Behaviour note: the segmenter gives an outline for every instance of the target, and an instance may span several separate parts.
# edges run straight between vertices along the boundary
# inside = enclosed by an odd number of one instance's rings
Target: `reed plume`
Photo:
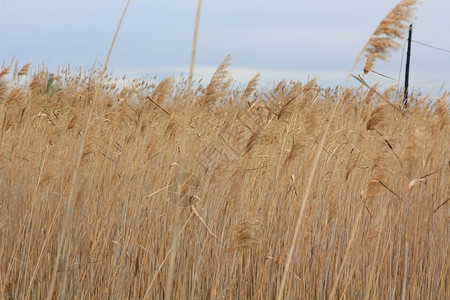
[[[216,70],[211,79],[209,84],[206,89],[204,96],[201,102],[202,105],[206,105],[215,103],[222,95],[226,92],[224,88],[227,84],[226,81],[228,73],[228,69],[226,69],[230,66],[231,60],[231,55],[227,55]]]
[[[0,74],[0,78],[8,74],[9,74],[9,73],[11,69],[11,65],[1,70]]]
[[[238,226],[233,232],[232,239],[230,243],[229,251],[234,251],[239,250],[250,249],[258,244],[262,240],[263,236],[263,228],[260,222],[257,218],[250,216],[239,222]]]
[[[387,118],[387,111],[388,107],[385,103],[374,108],[366,124],[366,129],[369,130],[376,130],[381,128],[386,124]]]
[[[243,101],[247,100],[256,89],[256,87],[258,83],[259,78],[261,74],[259,73],[257,73],[248,83],[246,88],[241,98],[241,101]]]
[[[403,0],[395,6],[379,24],[366,44],[363,50],[367,58],[363,70],[366,75],[372,68],[376,60],[379,59],[387,61],[389,54],[392,50],[397,50],[401,45],[394,39],[402,38],[408,28],[407,24],[411,21],[417,0]]]
[[[158,103],[164,102],[165,98],[170,95],[174,82],[174,78],[172,77],[168,77],[166,78],[160,82],[152,94],[151,97],[152,100]]]
[[[28,63],[22,67],[19,71],[17,75],[18,76],[20,76],[27,75],[31,64],[29,63]]]

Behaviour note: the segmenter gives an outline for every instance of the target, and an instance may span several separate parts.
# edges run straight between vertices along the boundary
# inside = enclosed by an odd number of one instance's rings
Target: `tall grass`
[[[64,276],[67,280],[64,293],[71,298],[143,298],[159,298],[165,295],[169,252],[171,248],[173,215],[177,203],[180,207],[179,230],[176,238],[172,292],[175,298],[272,298],[277,295],[302,197],[319,141],[334,101],[340,92],[344,95],[328,132],[302,224],[297,247],[290,266],[284,296],[290,298],[327,298],[336,284],[335,297],[360,298],[400,297],[403,289],[408,298],[447,298],[449,277],[448,195],[449,153],[448,103],[445,94],[430,105],[427,98],[418,99],[410,112],[405,113],[386,104],[370,89],[322,89],[313,81],[306,84],[281,82],[266,94],[253,90],[256,81],[250,82],[247,92],[234,90],[219,82],[196,89],[189,122],[184,121],[189,92],[184,82],[163,81],[159,86],[137,81],[122,89],[107,74],[103,79],[99,100],[92,107],[92,123],[81,158],[73,211],[71,235],[61,251],[64,263],[57,269],[55,295],[60,297]],[[59,89],[53,93],[41,94],[38,87],[45,84],[45,72],[40,72],[28,83],[17,85],[9,74],[3,75],[1,81],[8,88],[1,96],[1,142],[0,277],[2,298],[46,297],[50,285],[65,203],[69,197],[79,146],[74,143],[82,131],[86,104],[92,97],[92,80],[101,73],[71,74],[64,72],[55,75]],[[154,91],[160,93],[153,102],[145,98]],[[226,83],[229,79],[220,76],[214,79]]]
[[[402,101],[388,91],[380,95],[375,88],[320,88],[314,79],[307,83],[281,82],[265,92],[258,89],[258,74],[243,89],[233,88],[227,71],[231,60],[227,56],[206,86],[192,82],[192,77],[175,82],[171,77],[155,83],[135,80],[123,87],[104,70],[73,73],[63,70],[54,75],[43,69],[26,79],[30,72],[29,63],[19,69],[17,63],[1,67],[0,76],[0,297],[5,299],[28,298],[223,298],[373,298],[449,298],[449,200],[450,142],[448,93],[436,99],[418,97],[409,111],[398,109]],[[394,44],[386,41],[383,53],[376,46],[381,40],[371,38],[360,54],[368,56],[365,71]],[[397,37],[397,33],[387,34],[390,24],[382,22],[372,36]],[[410,12],[399,7],[396,14],[409,16]],[[416,1],[405,1],[410,6]]]

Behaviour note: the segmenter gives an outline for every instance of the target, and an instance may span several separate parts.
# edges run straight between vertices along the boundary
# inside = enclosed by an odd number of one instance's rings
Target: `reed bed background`
[[[103,69],[71,73],[65,69],[53,74],[44,69],[32,72],[29,64],[19,68],[17,62],[0,69],[0,293],[1,299],[106,298],[190,298],[279,299],[330,298],[349,299],[410,298],[449,299],[450,264],[449,115],[448,92],[437,98],[426,96],[412,98],[408,109],[402,108],[402,101],[391,88],[380,94],[377,86],[371,87],[364,82],[359,88],[322,88],[314,80],[304,83],[282,81],[271,87],[258,87],[258,74],[243,88],[236,86],[228,75],[230,57],[225,57],[208,84],[193,81],[194,43],[190,76],[186,79],[166,78],[158,82],[117,80],[106,72],[109,57],[128,5],[128,1],[113,40]],[[401,0],[378,26],[358,56],[350,74],[365,56],[364,73],[371,72],[376,59],[386,59],[404,30],[417,1]],[[194,40],[196,36],[201,6],[199,2]]]
[[[64,71],[53,76],[44,70],[26,80],[29,66],[22,68],[6,67],[1,71],[0,212],[1,298],[44,298],[50,285],[59,236],[72,182],[77,184],[75,202],[57,273],[55,298],[64,294],[74,298],[162,298],[165,294],[169,252],[175,251],[172,295],[176,298],[273,298],[277,295],[299,209],[299,204],[318,145],[332,107],[339,93],[344,95],[331,124],[307,205],[284,294],[287,298],[327,298],[333,293],[338,298],[399,298],[403,293],[409,298],[449,298],[449,135],[447,93],[431,102],[428,97],[418,98],[408,112],[387,104],[373,89],[323,89],[313,80],[307,83],[281,82],[266,91],[257,88],[258,75],[244,88],[234,88],[226,72],[230,61],[227,57],[208,84],[190,92],[188,80],[165,79],[156,84],[135,80],[121,88],[109,74],[103,77],[99,100],[92,107],[92,98],[101,73],[97,71],[74,74]],[[85,125],[85,111],[93,110],[91,132],[86,138],[78,178],[73,181],[81,132]],[[174,221],[180,224],[175,247],[171,250]],[[401,104],[389,90],[382,97]],[[193,98],[190,120],[186,120],[186,107]],[[178,205],[181,209],[178,220],[173,219]]]

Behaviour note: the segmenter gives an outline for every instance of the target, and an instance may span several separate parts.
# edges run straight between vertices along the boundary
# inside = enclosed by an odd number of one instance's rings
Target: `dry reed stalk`
[[[172,233],[172,239],[170,248],[171,252],[168,253],[169,257],[169,265],[168,267],[165,288],[165,295],[164,299],[169,300],[172,298],[172,291],[174,283],[173,279],[175,264],[176,253],[178,238],[182,232],[182,229],[180,229],[180,221],[181,207],[176,204],[175,211],[173,217],[171,229]],[[178,192],[180,199],[183,195],[182,194],[181,186]],[[181,202],[181,199],[176,202],[179,203]]]
[[[190,93],[193,84],[193,80],[195,61],[197,45],[198,30],[199,26],[201,9],[202,4],[202,0],[199,0],[198,3],[196,17],[194,32],[193,38],[193,42],[191,56],[190,69],[189,76],[188,81],[189,79],[189,87],[188,89]]]
[[[404,269],[404,273],[402,283],[402,288],[401,299],[404,300],[406,299],[406,291],[407,281],[407,277],[408,271],[407,273],[408,261],[408,251],[409,245],[408,240],[408,236],[406,236],[405,239],[405,244],[404,261],[404,265],[405,265]]]
[[[378,100],[380,100],[388,104],[392,107],[397,110],[402,111],[400,108],[384,97],[382,93],[381,95],[377,90],[374,89],[378,86],[376,83],[374,87],[370,86],[363,78],[358,75],[358,77],[353,75],[352,76],[352,77],[361,83],[370,90],[374,92],[379,98]]]

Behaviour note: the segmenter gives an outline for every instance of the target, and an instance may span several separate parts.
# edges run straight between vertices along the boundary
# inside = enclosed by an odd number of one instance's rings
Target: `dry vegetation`
[[[191,81],[192,77],[178,82],[169,77],[155,84],[135,79],[124,84],[105,74],[108,58],[102,71],[72,73],[64,69],[55,75],[43,70],[31,76],[28,64],[19,69],[17,64],[0,68],[0,299],[102,298],[246,299],[403,298],[449,299],[450,263],[449,200],[450,142],[448,93],[434,99],[428,96],[416,98],[408,110],[400,108],[400,100],[389,89],[381,95],[371,87],[325,89],[318,86],[314,79],[306,83],[280,82],[271,89],[258,89],[258,74],[242,89],[234,86],[226,71],[231,60],[227,56],[206,86]],[[415,0],[402,0],[380,24],[358,56],[367,58],[363,72],[370,72],[376,59],[385,59],[404,27],[402,23],[410,18]]]
[[[104,77],[99,101],[91,105],[98,73],[72,75],[65,71],[53,77],[42,71],[26,81],[27,69],[4,68],[1,77],[0,212],[1,298],[45,298],[50,285],[61,227],[68,226],[56,278],[55,296],[67,295],[71,298],[160,298],[164,296],[173,233],[178,232],[174,252],[173,293],[174,298],[274,298],[277,294],[299,209],[299,204],[321,136],[339,89],[322,89],[312,80],[306,84],[281,82],[267,93],[256,90],[257,77],[244,89],[231,89],[226,73],[227,59],[206,87],[198,87],[193,95],[187,91],[188,82],[165,79],[156,86],[135,80],[122,88],[108,76]],[[348,298],[399,298],[403,290],[408,298],[448,299],[449,267],[449,135],[447,95],[430,103],[426,97],[418,100],[408,112],[387,105],[374,91],[362,88],[345,90],[326,140],[302,223],[298,243],[288,275],[285,294],[289,298],[328,298],[335,287],[334,296]],[[83,135],[86,110],[93,110],[90,134]],[[85,141],[79,172],[74,171],[82,137]],[[195,101],[190,110],[190,119],[186,120],[186,106],[192,97]],[[66,207],[72,207],[68,225],[63,223]],[[68,202],[74,184],[76,193],[72,204]],[[180,222],[179,231],[173,231],[173,222]],[[176,203],[183,207],[176,215]],[[384,97],[396,102],[388,93]]]

